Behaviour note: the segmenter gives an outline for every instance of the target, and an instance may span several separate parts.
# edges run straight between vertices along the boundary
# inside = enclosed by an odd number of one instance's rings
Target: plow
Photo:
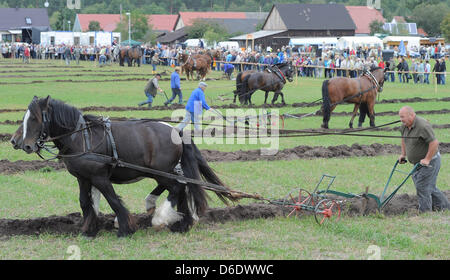
[[[323,174],[312,192],[302,188],[292,190],[283,200],[266,200],[270,203],[293,209],[289,212],[288,217],[293,216],[297,216],[302,212],[308,212],[313,214],[316,222],[320,225],[330,222],[336,222],[340,220],[341,214],[341,207],[347,198],[364,197],[372,199],[377,203],[379,212],[392,200],[395,195],[406,182],[413,173],[419,168],[427,168],[417,163],[408,173],[402,170],[398,167],[399,161],[397,160],[389,175],[383,191],[379,196],[368,192],[368,187],[364,193],[360,194],[346,193],[330,189],[336,177],[325,174]],[[396,172],[400,173],[405,176],[401,182],[388,194],[388,190],[392,189],[391,182],[393,177]],[[319,190],[320,186],[324,183],[327,178],[328,182],[325,189]],[[330,195],[337,198],[331,198]]]
[[[199,185],[206,190],[215,191],[226,192],[232,197],[237,199],[248,198],[267,202],[276,205],[291,209],[287,217],[296,216],[303,212],[308,212],[313,214],[316,222],[320,225],[326,224],[330,222],[339,222],[341,215],[341,209],[345,199],[359,197],[364,197],[375,200],[380,212],[388,204],[413,173],[419,168],[427,168],[417,163],[408,173],[398,168],[399,161],[397,160],[389,175],[383,191],[379,196],[368,192],[368,187],[363,194],[346,193],[330,189],[337,176],[323,174],[312,192],[302,188],[298,188],[291,191],[282,199],[274,200],[268,199],[257,193],[251,194],[235,190],[228,190],[223,186],[218,185],[199,180],[187,178],[183,176],[173,174],[124,162],[120,160],[117,163],[119,167],[125,167],[156,175],[168,177],[183,182],[187,182]],[[392,192],[388,194],[388,190],[392,189],[391,182],[393,177],[396,172],[400,173],[406,176],[398,185],[393,188]],[[105,163],[112,163],[110,157],[102,155],[101,160],[97,156],[90,159]],[[327,186],[323,189],[319,189],[323,185]]]

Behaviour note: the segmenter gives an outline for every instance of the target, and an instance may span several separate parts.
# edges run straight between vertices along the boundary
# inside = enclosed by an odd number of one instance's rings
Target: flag
[[[406,56],[406,50],[405,45],[403,40],[401,40],[399,47],[399,56]]]

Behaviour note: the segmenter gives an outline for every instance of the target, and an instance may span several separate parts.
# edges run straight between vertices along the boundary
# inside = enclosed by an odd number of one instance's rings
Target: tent
[[[337,45],[339,49],[343,49],[347,48],[352,49],[356,49],[359,47],[366,47],[364,46],[373,47],[383,47],[383,41],[377,37],[375,36],[344,36],[339,39],[339,40]]]
[[[138,45],[142,45],[142,43],[137,41],[131,40],[132,41],[126,40],[124,41],[122,41],[121,44],[122,46],[127,45],[131,45],[133,46]]]
[[[389,46],[398,46],[402,40],[406,46],[406,50],[410,52],[411,48],[416,47],[418,50],[420,47],[420,43],[421,37],[407,36],[388,36],[383,39],[383,43]]]
[[[331,46],[335,46],[338,42],[337,38],[335,37],[311,37],[307,38],[291,38],[289,44],[289,45],[294,46],[306,46],[315,45],[322,46],[320,45]]]

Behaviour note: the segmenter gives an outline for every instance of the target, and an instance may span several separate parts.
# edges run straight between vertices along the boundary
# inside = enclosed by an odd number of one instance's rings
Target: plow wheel
[[[285,197],[283,201],[283,205],[292,208],[292,210],[288,215],[288,217],[295,213],[296,217],[301,210],[302,210],[302,206],[309,206],[314,205],[314,203],[312,195],[307,190],[303,189],[300,188],[292,191]]]
[[[322,199],[324,200],[319,201],[316,206],[314,211],[314,215],[316,222],[320,225],[329,221],[338,221],[340,218],[341,211],[340,204],[333,200],[326,199]]]

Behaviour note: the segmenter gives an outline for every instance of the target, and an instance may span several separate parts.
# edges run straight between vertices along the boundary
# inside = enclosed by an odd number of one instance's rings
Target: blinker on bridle
[[[44,147],[46,138],[49,136],[49,131],[50,119],[49,119],[47,110],[43,110],[42,113],[42,124],[41,131],[39,137],[36,142],[36,143],[38,147],[42,148]]]

